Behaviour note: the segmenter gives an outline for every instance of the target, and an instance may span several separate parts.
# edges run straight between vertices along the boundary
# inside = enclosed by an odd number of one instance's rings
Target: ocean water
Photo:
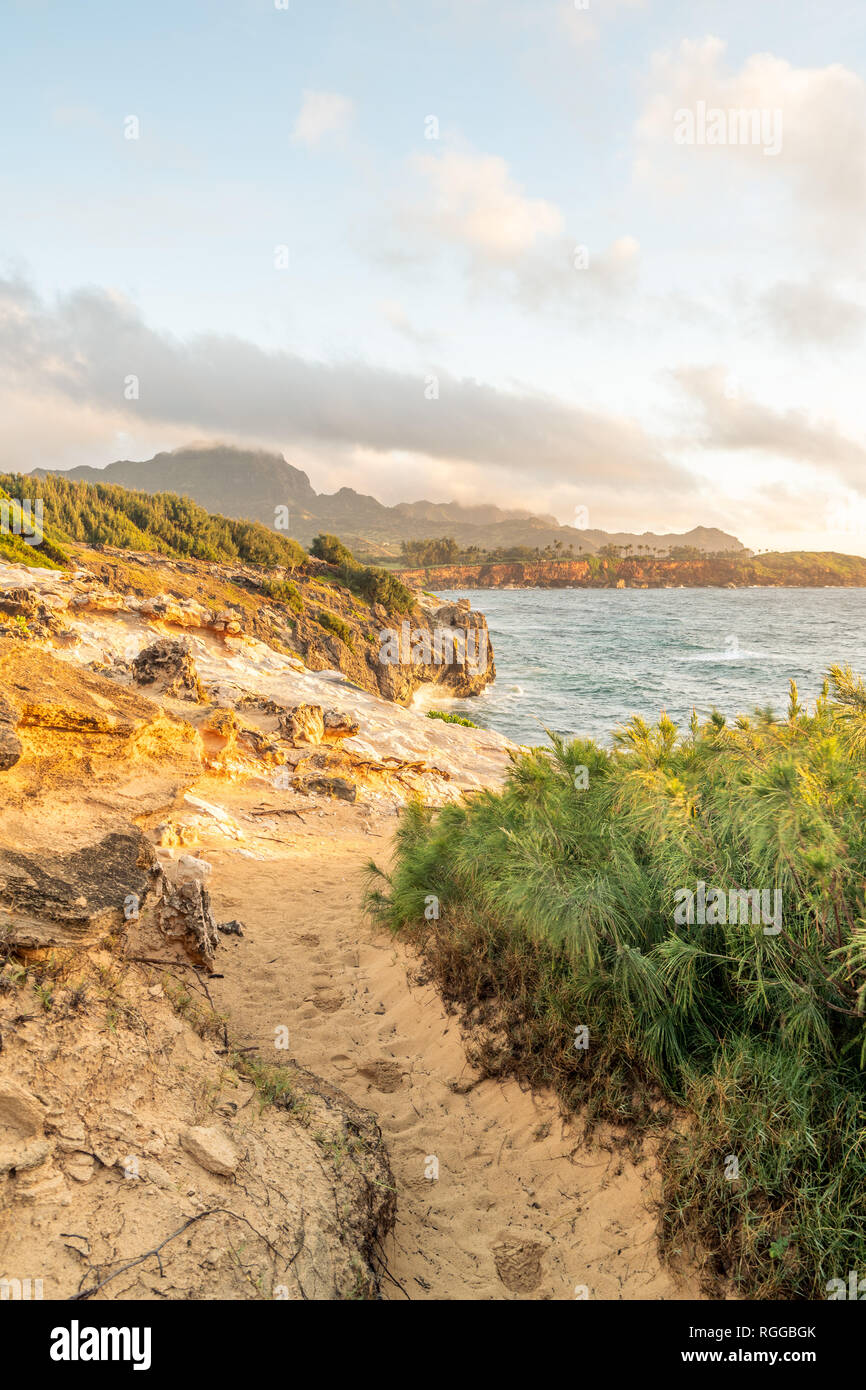
[[[847,663],[866,676],[866,589],[749,589],[615,590],[467,590],[442,597],[465,597],[488,618],[498,677],[480,698],[444,701],[436,694],[427,703],[465,716],[520,743],[546,743],[545,727],[567,736],[588,736],[609,745],[612,730],[635,714],[654,721],[662,709],[677,721],[687,721],[694,707],[704,717],[715,707],[730,718],[768,704],[781,714],[786,710],[789,678],[797,679],[801,701],[812,702],[820,691],[823,674],[831,663]]]

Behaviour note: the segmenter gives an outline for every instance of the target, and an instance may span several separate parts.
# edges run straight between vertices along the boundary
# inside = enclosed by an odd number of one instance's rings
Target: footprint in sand
[[[360,1074],[368,1078],[375,1089],[385,1093],[393,1092],[399,1089],[403,1083],[402,1069],[397,1062],[386,1059],[376,1059],[361,1065],[358,1069]]]
[[[528,1240],[521,1236],[507,1233],[491,1248],[498,1276],[503,1284],[509,1291],[520,1294],[532,1292],[540,1286],[543,1276],[542,1261],[548,1247],[536,1241]]]
[[[345,1000],[343,995],[329,996],[324,995],[316,998],[312,1001],[315,1008],[321,1012],[330,1013],[334,1013],[343,1007]]]

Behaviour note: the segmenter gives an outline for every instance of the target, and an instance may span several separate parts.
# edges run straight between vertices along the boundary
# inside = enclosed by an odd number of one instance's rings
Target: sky
[[[685,531],[696,525],[722,527],[752,547],[866,552],[866,5],[854,0],[384,0],[7,0],[0,6],[0,469],[91,467],[212,440],[279,450],[323,492],[349,486],[385,501],[488,501],[609,530]]]

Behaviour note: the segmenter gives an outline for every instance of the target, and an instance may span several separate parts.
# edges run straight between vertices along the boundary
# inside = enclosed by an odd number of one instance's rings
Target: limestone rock
[[[324,725],[324,736],[325,740],[335,741],[340,739],[352,737],[358,734],[360,730],[360,721],[355,717],[346,713],[333,710],[324,711],[323,721]]]
[[[8,724],[0,722],[0,771],[5,771],[14,766],[19,760],[23,751],[22,743],[15,732]]]
[[[215,951],[219,941],[219,932],[211,907],[210,896],[200,880],[196,879],[173,885],[163,878],[161,899],[155,908],[159,927],[165,937],[180,944],[193,962],[212,971]]]
[[[49,1155],[51,1146],[43,1137],[46,1108],[32,1093],[11,1080],[5,1079],[0,1084],[0,1176],[13,1172],[23,1172],[41,1166]]]
[[[77,1182],[84,1184],[92,1180],[96,1170],[96,1161],[92,1154],[84,1152],[76,1152],[64,1163],[64,1170],[68,1176]]]
[[[18,719],[18,711],[0,694],[0,771],[6,771],[17,763],[23,751],[23,746],[15,731],[14,727]]]
[[[357,798],[357,786],[345,779],[337,776],[323,775],[314,775],[300,780],[293,784],[297,790],[305,794],[317,794],[339,799],[349,802],[355,802]]]
[[[37,946],[72,941],[88,941],[124,922],[124,904],[134,897],[142,901],[153,891],[157,864],[151,843],[138,828],[130,827],[127,831],[113,833],[68,855],[46,852],[27,854],[0,843],[0,902],[8,904],[16,917],[13,938],[16,944]]]
[[[162,639],[142,649],[132,662],[133,675],[137,683],[144,685],[158,683],[162,685],[165,694],[202,703],[207,698],[197,674],[188,641],[181,639]]]
[[[236,1170],[239,1164],[241,1155],[232,1140],[220,1128],[215,1127],[189,1127],[182,1132],[180,1138],[181,1145],[199,1165],[208,1171],[221,1176],[231,1176]]]
[[[212,873],[212,865],[207,861],[192,855],[181,855],[178,861],[177,883],[181,883],[196,880],[206,882]]]
[[[4,1079],[0,1084],[0,1135],[14,1135],[25,1137],[41,1135],[43,1131],[46,1112],[45,1106],[31,1093],[13,1081]]]
[[[307,704],[300,704],[289,710],[279,720],[281,733],[295,746],[306,744],[318,745],[322,742],[325,728],[323,708],[319,705]]]

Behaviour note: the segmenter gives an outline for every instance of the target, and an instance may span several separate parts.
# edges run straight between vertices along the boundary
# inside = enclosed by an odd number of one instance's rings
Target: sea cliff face
[[[832,553],[792,552],[750,557],[726,557],[708,556],[685,560],[637,558],[612,559],[593,556],[586,559],[498,562],[474,565],[454,565],[401,571],[399,576],[406,585],[447,590],[470,588],[640,588],[689,587],[866,587],[866,558]]]
[[[350,591],[338,567],[310,558],[288,578],[250,565],[171,559],[159,554],[126,551],[106,546],[97,551],[77,546],[74,555],[80,568],[72,572],[3,566],[4,572],[21,574],[20,583],[0,594],[0,626],[24,622],[36,636],[53,636],[63,628],[67,614],[120,612],[193,631],[205,631],[221,637],[243,636],[265,643],[275,651],[298,658],[310,672],[337,671],[365,691],[406,706],[418,690],[425,685],[442,686],[444,696],[465,698],[480,694],[495,677],[494,655],[483,613],[471,611],[468,601],[447,604],[428,592],[415,592],[411,611],[395,613]]]
[[[341,956],[317,957],[311,946],[346,896],[345,882],[361,864],[364,838],[389,835],[395,811],[411,800],[439,806],[503,781],[511,747],[501,735],[432,720],[400,704],[426,673],[411,662],[385,699],[375,664],[362,661],[377,616],[320,570],[299,578],[288,605],[269,598],[256,571],[114,551],[72,572],[0,564],[0,1273],[17,1281],[37,1270],[48,1298],[217,1298],[347,1299],[380,1297],[385,1277],[379,1252],[395,1221],[395,1183],[383,1135],[360,1082],[353,1096],[297,1063],[293,1050],[303,1016],[343,1007],[343,997],[316,982],[345,977],[349,932],[358,933],[360,913],[349,918]],[[404,620],[411,631],[487,629],[467,607],[426,600]],[[360,1055],[384,1092],[400,1084],[400,1069],[387,1058]],[[334,871],[327,859],[338,830],[358,840],[350,865]],[[299,985],[300,965],[273,964],[295,935],[311,978]],[[247,950],[273,909],[275,934],[259,959]],[[263,1008],[261,994],[276,979],[290,981],[289,992]],[[325,611],[342,624],[340,638],[316,618]],[[64,1238],[71,1207],[80,1248]],[[219,1011],[208,987],[223,988]]]

